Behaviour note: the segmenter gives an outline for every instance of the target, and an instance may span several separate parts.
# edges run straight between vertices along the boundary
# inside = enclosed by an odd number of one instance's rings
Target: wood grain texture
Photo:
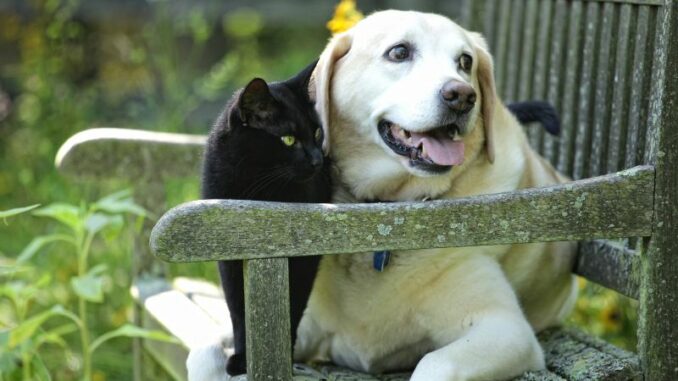
[[[563,85],[563,96],[560,111],[562,118],[563,129],[559,141],[559,145],[557,166],[558,170],[567,175],[572,176],[572,165],[575,148],[576,123],[578,114],[578,107],[577,96],[580,85],[581,50],[583,31],[583,2],[580,1],[570,2],[569,15],[567,33],[566,57],[564,71],[557,80]]]
[[[247,372],[249,381],[292,380],[292,357],[289,308],[289,281],[288,262],[287,258],[275,259],[271,258],[246,261],[244,266],[245,298],[245,313],[247,364]]]
[[[548,87],[547,96],[548,101],[552,103],[561,114],[563,109],[562,102],[562,95],[563,81],[561,77],[563,75],[565,64],[566,38],[566,30],[569,11],[569,3],[564,0],[556,0],[555,2],[551,34],[551,48],[549,58]],[[541,154],[551,162],[555,167],[557,164],[559,143],[559,139],[545,134],[542,146]],[[569,125],[563,124],[564,128],[568,128]]]
[[[205,136],[154,132],[138,130],[113,128],[97,128],[83,131],[72,136],[59,149],[56,159],[56,166],[63,173],[76,177],[95,179],[105,179],[114,178],[137,181],[153,178],[160,179],[183,177],[195,177],[199,175],[205,141]]]
[[[577,261],[573,272],[603,286],[617,291],[631,298],[638,299],[639,295],[640,261],[640,256],[633,250],[628,248],[622,243],[615,241],[594,240],[579,243],[579,249]]]
[[[501,86],[497,88],[503,99],[509,101],[513,101],[517,100],[517,87],[520,81],[519,76],[521,66],[527,58],[522,55],[522,49],[525,45],[523,38],[523,30],[531,28],[524,23],[525,13],[525,0],[505,0],[511,3],[511,17],[509,23],[509,38],[507,48],[507,52],[504,63],[502,62],[504,78],[505,78]]]
[[[508,68],[507,61],[510,32],[511,4],[510,0],[500,1],[500,5],[497,9],[497,24],[494,30],[495,37],[493,39],[495,44],[493,47],[493,56],[495,62],[500,63],[495,68],[495,80],[497,88],[499,94],[504,94],[505,84],[505,76]]]
[[[611,106],[609,98],[613,81],[614,51],[615,46],[612,42],[616,36],[616,31],[613,33],[613,27],[615,4],[607,2],[603,6],[602,17],[600,29],[595,87],[594,108],[594,113],[592,122],[589,128],[591,128],[591,152],[589,160],[589,174],[592,176],[598,176],[606,173],[607,165],[607,147],[606,142],[609,129],[609,125]]]
[[[591,380],[618,381],[640,380],[642,374],[639,368],[639,362],[636,355],[618,348],[601,340],[585,334],[575,329],[562,328],[560,329],[551,329],[541,332],[538,336],[545,354],[547,369],[569,381],[587,381]]]
[[[166,261],[182,262],[348,253],[381,250],[404,250],[425,248],[575,240],[650,235],[654,169],[646,167],[638,167],[615,174],[550,187],[450,200],[405,203],[341,204],[292,204],[231,200],[206,200],[187,203],[170,210],[157,223],[152,234],[151,245],[155,255]]]
[[[592,105],[594,101],[593,90],[591,84],[595,83],[595,60],[598,47],[596,42],[599,33],[601,4],[590,2],[587,4],[586,11],[583,48],[581,54],[581,60],[580,85],[578,89],[578,118],[576,124],[575,146],[573,158],[573,169],[572,178],[577,179],[588,177],[588,164],[591,154],[590,144],[591,140],[591,117],[593,113]]]
[[[552,15],[553,2],[549,1],[545,2],[537,2],[537,7],[536,16],[538,21],[536,29],[534,58],[532,67],[525,70],[524,76],[532,76],[532,89],[530,94],[521,94],[521,99],[526,99],[531,95],[532,99],[543,100],[547,100],[548,66],[549,66],[548,59],[550,54]],[[543,128],[535,128],[530,131],[529,137],[530,145],[539,152],[542,152],[544,135],[545,135]]]
[[[628,81],[629,67],[633,64],[630,59],[631,46],[631,40],[632,16],[633,6],[624,3],[621,7],[617,26],[616,51],[613,86],[610,102],[612,108],[609,125],[607,147],[607,172],[612,172],[616,171],[623,166],[625,158],[624,153],[625,149],[629,94],[630,90]]]
[[[649,141],[651,157],[657,165],[655,195],[653,233],[642,255],[639,326],[639,349],[646,380],[678,380],[678,293],[678,130],[676,122],[678,118],[678,38],[678,3],[674,1],[667,1],[657,20],[658,29],[655,52],[655,64],[653,70],[649,127],[654,133]]]
[[[650,32],[650,7],[643,6],[638,8],[637,23],[637,28],[635,36],[632,71],[630,82],[630,104],[626,143],[626,154],[624,167],[632,167],[643,160],[643,154],[647,125],[647,115],[651,70],[650,64],[652,56],[648,50],[648,44],[653,36]]]

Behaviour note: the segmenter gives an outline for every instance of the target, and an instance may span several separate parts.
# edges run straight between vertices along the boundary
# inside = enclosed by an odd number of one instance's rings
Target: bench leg
[[[248,381],[279,380],[292,380],[292,374],[290,326],[288,258],[271,258],[245,261],[244,270],[245,294],[245,306],[247,367]]]
[[[647,144],[651,153],[651,159],[655,160],[656,175],[654,199],[654,217],[652,237],[644,243],[646,250],[642,253],[639,325],[639,353],[646,381],[678,380],[678,126],[676,122],[678,118],[678,73],[675,66],[678,61],[678,2],[674,0],[667,0],[658,16],[657,25],[661,26],[658,31],[656,44],[666,47],[655,56],[657,70],[653,74],[653,96],[651,100],[650,123],[657,130],[648,140]]]

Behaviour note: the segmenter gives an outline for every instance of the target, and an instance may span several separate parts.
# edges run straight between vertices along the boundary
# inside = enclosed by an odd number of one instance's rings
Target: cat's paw
[[[232,354],[228,359],[226,369],[229,375],[233,376],[246,373],[247,369],[246,368],[246,358],[245,354]]]

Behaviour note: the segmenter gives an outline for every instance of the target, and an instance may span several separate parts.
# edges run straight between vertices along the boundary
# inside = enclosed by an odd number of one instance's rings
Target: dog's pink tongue
[[[435,164],[448,166],[453,165],[459,165],[463,163],[464,159],[464,144],[460,141],[455,141],[450,138],[444,137],[437,138],[426,134],[411,132],[412,141],[414,146],[418,146],[422,142],[426,154]]]

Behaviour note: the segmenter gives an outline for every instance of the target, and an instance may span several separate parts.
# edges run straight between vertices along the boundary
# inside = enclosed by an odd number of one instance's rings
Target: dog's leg
[[[192,349],[189,353],[186,364],[189,381],[228,381],[230,378],[226,371],[227,356],[224,351],[221,341],[201,347]]]
[[[517,376],[526,371],[544,369],[544,360],[542,350],[530,326],[522,315],[504,311],[485,315],[479,320],[474,322],[471,328],[462,336],[453,342],[424,356],[417,365],[410,381],[423,381],[502,380]]]

